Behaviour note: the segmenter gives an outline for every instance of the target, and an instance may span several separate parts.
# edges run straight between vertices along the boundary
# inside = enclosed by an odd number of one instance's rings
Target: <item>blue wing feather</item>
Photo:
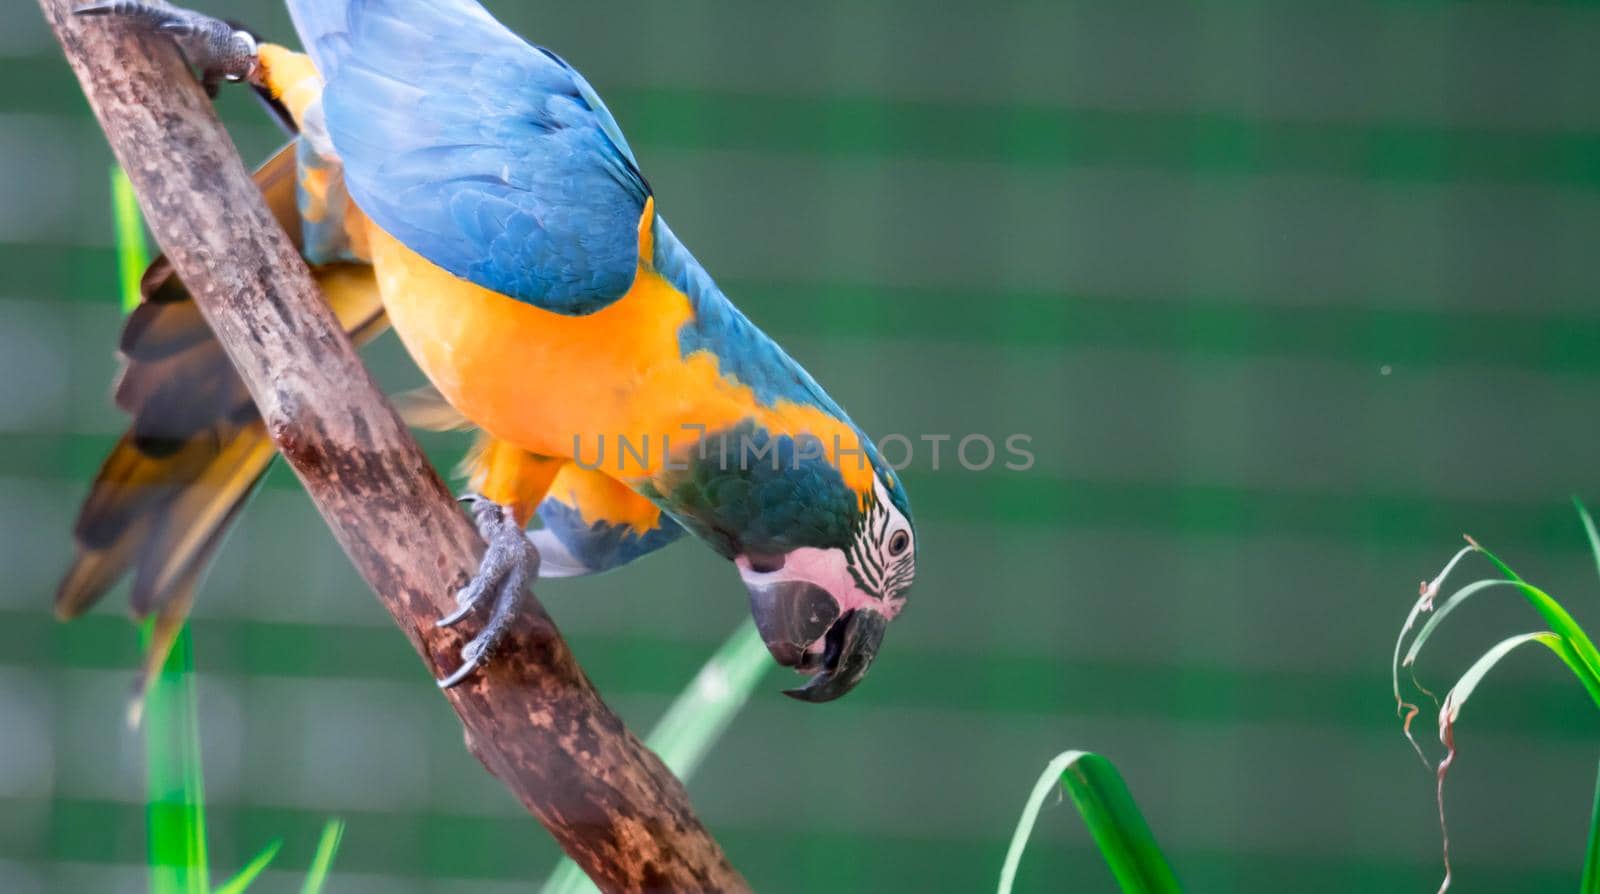
[[[583,314],[606,306],[628,290],[637,268],[637,225],[650,192],[615,121],[588,83],[556,55],[523,41],[469,0],[292,0],[289,7],[302,40],[325,77],[324,108],[330,136],[345,166],[345,178],[353,199],[374,222],[433,263],[480,286],[557,312]]]
[[[552,496],[540,503],[538,513],[543,527],[529,533],[545,562],[541,567],[541,576],[565,577],[606,572],[623,566],[674,543],[684,534],[684,528],[663,513],[655,527],[642,533],[625,524],[615,524],[604,521],[586,522],[580,509]]]

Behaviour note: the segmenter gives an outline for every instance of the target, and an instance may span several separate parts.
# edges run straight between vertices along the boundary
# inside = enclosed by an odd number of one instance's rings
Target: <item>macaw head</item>
[[[874,493],[842,528],[845,534],[775,552],[743,552],[733,557],[749,594],[753,618],[766,646],[778,663],[812,675],[807,684],[784,692],[803,701],[822,702],[841,697],[864,678],[879,649],[887,624],[902,608],[915,574],[916,538],[903,489],[891,474],[873,476]]]

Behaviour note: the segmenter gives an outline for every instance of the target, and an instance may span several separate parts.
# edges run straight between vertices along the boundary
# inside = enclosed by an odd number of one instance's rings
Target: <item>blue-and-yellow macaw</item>
[[[483,432],[468,462],[479,524],[491,546],[479,574],[460,594],[455,623],[481,603],[495,611],[448,685],[468,675],[490,651],[525,577],[587,574],[614,569],[690,534],[738,566],[759,631],[776,661],[813,675],[791,694],[811,702],[837,698],[863,678],[914,577],[916,542],[905,490],[869,440],[801,366],[735,308],[661,218],[637,158],[595,89],[561,58],[516,36],[473,0],[287,0],[306,55],[264,42],[217,20],[174,7],[116,0],[91,4],[81,12],[115,15],[173,35],[203,72],[255,84],[292,117],[301,135],[257,175],[274,211],[300,244],[341,321],[360,340],[392,326],[438,394],[411,399],[411,415],[430,425],[472,425]],[[121,347],[127,362],[116,396],[135,421],[104,467],[78,521],[79,555],[57,598],[62,614],[78,613],[132,568],[136,612],[156,611],[170,636],[223,533],[275,454],[254,407],[180,285],[160,261],[146,278],[146,301],[129,319]],[[542,526],[522,533],[535,512]]]

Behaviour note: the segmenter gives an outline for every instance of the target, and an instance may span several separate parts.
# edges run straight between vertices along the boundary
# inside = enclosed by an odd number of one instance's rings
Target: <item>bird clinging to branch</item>
[[[249,81],[282,106],[300,130],[300,137],[257,175],[277,216],[298,242],[348,332],[367,340],[391,324],[436,391],[437,399],[413,398],[409,415],[423,425],[474,427],[482,433],[468,462],[474,494],[466,498],[489,546],[479,572],[457,595],[460,610],[439,623],[456,625],[487,605],[489,617],[443,685],[457,684],[485,662],[507,630],[528,579],[610,571],[690,534],[735,564],[745,586],[757,627],[775,660],[812,676],[789,694],[810,702],[838,698],[863,679],[914,578],[916,543],[905,488],[871,442],[805,370],[735,308],[656,212],[654,195],[619,127],[590,84],[561,58],[514,35],[473,0],[288,0],[305,56],[207,16],[163,4],[108,0],[81,7],[79,13],[112,16],[173,36],[205,78]],[[210,556],[274,455],[259,416],[180,285],[158,261],[121,343],[127,362],[116,396],[135,421],[102,470],[78,520],[79,553],[58,594],[58,610],[75,615],[133,568],[135,610],[157,612],[164,631],[177,629]]]

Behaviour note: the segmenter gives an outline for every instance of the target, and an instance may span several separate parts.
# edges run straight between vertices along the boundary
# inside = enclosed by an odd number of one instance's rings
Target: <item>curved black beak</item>
[[[888,620],[876,611],[856,610],[846,614],[828,631],[822,663],[823,668],[802,687],[784,690],[785,694],[803,701],[819,703],[833,700],[847,693],[864,678],[880,647]]]
[[[757,628],[774,660],[787,667],[798,667],[805,658],[807,649],[825,634],[839,617],[839,606],[833,596],[821,587],[804,581],[782,581],[750,587],[751,612]]]

